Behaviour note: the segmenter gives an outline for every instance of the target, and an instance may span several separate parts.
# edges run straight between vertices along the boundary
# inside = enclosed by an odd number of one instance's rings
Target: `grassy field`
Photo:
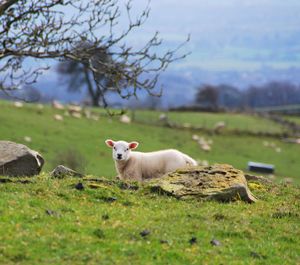
[[[270,138],[243,136],[238,137],[233,135],[201,135],[206,138],[213,140],[212,151],[208,153],[201,150],[197,143],[193,141],[191,132],[139,124],[124,124],[115,119],[111,119],[105,116],[98,121],[65,117],[63,122],[53,120],[54,113],[64,113],[47,107],[40,112],[34,104],[18,109],[8,103],[0,102],[0,139],[14,141],[25,144],[41,153],[46,159],[44,170],[48,171],[54,168],[60,161],[61,153],[70,151],[71,153],[80,154],[84,159],[85,172],[99,176],[113,177],[115,173],[113,162],[111,156],[111,150],[106,147],[104,140],[108,138],[129,140],[136,140],[140,142],[139,151],[150,151],[167,148],[176,148],[199,160],[207,160],[211,163],[228,163],[244,171],[249,160],[275,164],[276,168],[276,174],[280,177],[293,177],[296,182],[300,182],[299,153],[299,146],[285,143],[277,139]],[[266,141],[271,142],[282,150],[278,153],[274,148],[265,147],[262,143]],[[32,137],[32,142],[28,143],[24,140],[25,135]]]
[[[215,125],[219,122],[225,122],[227,129],[235,129],[243,131],[257,132],[280,133],[284,132],[285,128],[269,120],[264,119],[260,117],[256,117],[252,115],[241,114],[235,113],[216,113],[182,112],[168,112],[167,115],[169,120],[176,123],[181,124],[188,123],[194,126],[199,126],[205,128],[213,129]],[[165,112],[158,111],[138,111],[134,114],[137,121],[143,121],[150,122],[154,123],[159,121],[159,116]]]
[[[83,181],[85,190],[77,190],[73,187],[80,180],[76,179],[52,180],[45,174],[35,178],[31,184],[11,183],[0,184],[1,199],[0,204],[0,264],[110,264],[255,264],[300,264],[300,203],[300,191],[298,187],[282,185],[261,186],[252,192],[260,199],[255,205],[242,202],[223,204],[215,202],[185,201],[150,193],[149,189],[141,187],[138,191],[122,190],[115,185],[101,184],[101,188],[95,189],[89,187],[88,181]],[[213,239],[218,240],[222,246],[214,246],[210,243]]]
[[[208,153],[201,150],[196,142],[192,140],[192,132],[148,125],[120,123],[117,118],[112,119],[103,115],[99,121],[64,117],[64,121],[57,121],[52,117],[56,113],[63,114],[63,111],[54,110],[49,107],[39,110],[36,105],[26,105],[22,108],[16,108],[10,103],[0,101],[0,139],[23,143],[42,153],[46,161],[42,174],[22,184],[18,178],[10,182],[6,182],[4,177],[0,177],[0,264],[38,264],[197,264],[300,264],[300,191],[299,146],[285,143],[274,138],[227,135],[200,135],[213,141],[212,151]],[[286,184],[249,185],[259,202],[253,204],[239,202],[224,204],[215,202],[185,201],[152,193],[147,187],[140,186],[138,190],[124,190],[117,184],[111,182],[98,184],[98,188],[92,187],[90,178],[99,178],[101,175],[111,179],[116,175],[110,151],[103,142],[106,138],[132,140],[139,140],[141,151],[150,151],[165,148],[177,148],[199,160],[207,160],[211,163],[229,163],[240,169],[244,170],[248,161],[252,160],[275,164],[278,181],[284,177],[293,177],[296,185]],[[57,165],[62,157],[61,152],[77,154],[84,159],[85,172],[91,174],[83,180],[73,178],[57,180],[50,178],[47,172]],[[233,116],[218,114],[216,120],[230,121]],[[244,129],[249,126],[235,120],[232,124]],[[79,181],[83,183],[85,189],[79,191],[74,187]],[[266,128],[262,119],[259,131],[275,125],[271,122]],[[213,239],[218,240],[222,246],[214,246],[210,243]],[[266,140],[269,145],[279,147],[281,152],[266,146]],[[185,114],[190,120],[199,114]],[[211,114],[200,114],[208,121]],[[29,143],[24,140],[25,135],[33,140]],[[151,112],[142,112],[143,117]],[[153,117],[157,117],[158,113],[152,113]]]
[[[300,116],[290,116],[284,115],[283,118],[287,120],[295,123],[299,125],[300,125]]]

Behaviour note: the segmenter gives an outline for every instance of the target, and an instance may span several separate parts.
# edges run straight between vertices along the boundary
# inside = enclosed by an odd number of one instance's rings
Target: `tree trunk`
[[[92,83],[90,79],[90,76],[87,68],[85,66],[84,68],[84,72],[87,85],[88,89],[88,92],[92,102],[92,106],[98,107],[100,106],[99,101],[100,100],[99,93],[96,92],[98,91],[94,91]]]

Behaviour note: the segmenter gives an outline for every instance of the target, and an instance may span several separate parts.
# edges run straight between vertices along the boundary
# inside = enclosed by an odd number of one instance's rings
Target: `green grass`
[[[214,113],[192,112],[168,112],[167,115],[170,121],[180,124],[188,123],[194,126],[200,126],[206,128],[213,129],[216,124],[221,121],[225,122],[227,129],[235,129],[243,131],[257,132],[280,133],[284,132],[285,130],[283,127],[271,121],[258,117],[251,115],[232,113]],[[164,112],[154,111],[137,111],[135,115],[137,121],[142,121],[155,123],[159,121],[159,116]]]
[[[105,116],[101,117],[99,121],[66,117],[62,123],[53,119],[53,113],[64,113],[47,108],[40,113],[34,104],[18,109],[5,102],[0,102],[0,140],[10,140],[25,144],[38,151],[45,157],[46,163],[44,167],[45,172],[51,170],[57,165],[59,153],[65,150],[70,150],[80,153],[85,159],[86,173],[111,177],[115,177],[115,170],[111,155],[111,150],[107,148],[104,142],[106,138],[130,140],[136,140],[140,142],[139,151],[150,151],[168,148],[176,148],[199,160],[207,160],[211,163],[228,163],[244,171],[249,160],[275,164],[276,168],[276,174],[280,177],[294,177],[296,182],[300,182],[299,153],[299,146],[285,143],[279,140],[246,136],[219,135],[203,136],[213,140],[212,150],[209,154],[201,150],[196,142],[192,140],[192,132],[183,131],[160,127],[149,126],[140,124],[122,124],[116,119],[112,120]],[[272,141],[283,151],[279,154],[272,148],[263,147],[263,141]],[[32,137],[32,142],[27,144],[24,140],[24,136]]]
[[[298,125],[300,125],[300,116],[290,116],[284,115],[283,118],[289,121],[296,123]]]
[[[117,184],[101,183],[96,190],[89,185],[90,181],[71,178],[59,180],[51,179],[48,173],[43,173],[39,176],[29,179],[31,183],[22,184],[17,177],[7,184],[0,176],[0,264],[22,264],[26,265],[61,264],[211,264],[300,264],[300,258],[300,190],[298,184],[292,185],[274,184],[255,189],[253,193],[260,200],[254,204],[239,202],[225,204],[214,202],[182,201],[169,197],[151,193],[147,187],[140,187],[138,191],[120,189]],[[229,163],[240,169],[245,169],[247,161],[252,160],[275,164],[277,177],[294,177],[296,183],[300,183],[299,154],[299,146],[290,144],[271,138],[228,135],[201,135],[214,141],[211,153],[205,153],[192,138],[192,132],[139,124],[122,124],[116,118],[111,119],[103,115],[99,121],[67,117],[61,122],[53,120],[54,113],[64,113],[47,107],[40,112],[35,105],[27,105],[20,109],[14,108],[11,103],[0,101],[0,139],[23,143],[40,152],[45,157],[46,163],[43,170],[47,172],[53,168],[61,151],[72,150],[83,155],[86,161],[85,172],[97,176],[114,177],[115,171],[110,150],[104,145],[104,140],[108,138],[130,140],[139,140],[141,151],[150,151],[165,148],[177,148],[197,159],[207,160],[211,163]],[[247,123],[252,117],[239,115],[240,122],[232,115],[219,114],[215,116],[204,114],[207,123],[216,116],[209,126],[220,120],[226,121],[231,126],[247,129]],[[263,146],[263,141],[272,142],[283,151],[279,154],[272,148]],[[179,113],[177,122],[181,122],[184,116],[191,120],[199,114]],[[79,180],[83,182],[85,189],[80,191],[73,187]],[[212,239],[219,240],[222,245],[218,247],[209,244]],[[143,238],[139,233],[146,229],[151,233]],[[31,136],[32,142],[27,144],[24,140],[24,136]],[[140,115],[148,114],[157,117],[158,113],[145,112]],[[194,236],[197,240],[194,245],[189,242]],[[244,118],[247,122],[242,126]]]
[[[150,193],[147,188],[141,188],[137,191],[121,190],[116,185],[102,184],[100,189],[89,188],[88,181],[84,181],[85,189],[80,191],[73,187],[80,180],[74,179],[55,180],[44,174],[34,178],[31,184],[11,183],[0,184],[0,264],[39,264],[180,264],[298,264],[300,260],[300,203],[300,191],[298,187],[279,185],[266,186],[262,189],[252,191],[260,200],[254,204],[239,202],[225,204],[214,202],[188,201],[180,201],[173,198]],[[210,243],[212,239],[220,240],[222,246],[212,246]],[[146,229],[151,233],[143,238],[139,233]],[[197,238],[195,245],[189,242],[193,236]],[[115,197],[115,202],[109,202],[111,197]]]

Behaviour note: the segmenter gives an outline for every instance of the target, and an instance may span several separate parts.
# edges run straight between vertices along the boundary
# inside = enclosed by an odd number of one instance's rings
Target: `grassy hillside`
[[[50,178],[48,172],[29,179],[21,179],[15,178],[9,183],[5,177],[0,177],[0,264],[44,265],[49,264],[199,264],[300,264],[300,202],[300,186],[286,184],[250,185],[252,191],[259,201],[254,204],[239,202],[224,204],[215,202],[185,201],[152,193],[146,186],[139,186],[137,191],[125,189],[117,182],[94,182],[90,180],[104,176],[111,179],[115,172],[110,150],[103,144],[106,138],[133,140],[137,140],[141,143],[139,150],[150,151],[165,148],[177,148],[197,159],[231,164],[240,169],[245,169],[247,161],[252,160],[276,164],[277,178],[294,177],[299,184],[299,146],[283,143],[279,139],[271,138],[229,135],[200,135],[213,140],[212,151],[208,153],[201,150],[196,142],[192,140],[192,132],[148,125],[120,123],[117,118],[112,119],[102,114],[99,121],[64,117],[64,121],[57,121],[52,117],[56,113],[65,113],[48,107],[40,111],[36,105],[26,105],[22,108],[16,108],[10,103],[0,101],[0,139],[19,142],[41,152],[46,160],[44,172],[51,170],[65,156],[60,154],[68,151],[75,156],[80,154],[85,162],[85,172],[92,174],[83,179],[70,178],[58,180]],[[84,190],[74,188],[79,181],[83,183]],[[214,246],[210,243],[213,239],[218,240],[222,245]],[[24,136],[31,136],[32,142],[25,142]],[[185,113],[188,118],[197,114]],[[282,149],[277,153],[275,148],[269,145]],[[235,126],[242,126],[238,121]],[[229,117],[224,115],[222,120]]]
[[[257,132],[280,133],[284,132],[285,128],[271,121],[262,118],[244,114],[234,113],[217,113],[183,112],[168,112],[167,114],[168,118],[171,122],[175,122],[181,124],[188,123],[194,126],[198,126],[206,128],[213,129],[215,125],[219,122],[225,122],[227,129],[237,129],[243,131]],[[139,121],[157,122],[159,120],[159,116],[164,112],[154,111],[137,111],[135,115],[136,119]]]
[[[122,124],[117,119],[113,119],[103,116],[98,121],[65,117],[63,121],[55,121],[53,117],[55,113],[63,114],[63,111],[54,110],[49,107],[40,110],[34,105],[28,105],[20,109],[13,107],[11,103],[0,102],[0,139],[14,141],[25,144],[42,153],[46,160],[44,170],[49,171],[59,163],[62,151],[81,154],[85,163],[85,171],[90,174],[113,177],[115,172],[110,150],[104,145],[104,140],[108,138],[130,140],[136,140],[140,142],[139,151],[150,151],[167,148],[176,148],[200,160],[207,160],[211,163],[229,163],[244,171],[249,160],[275,164],[276,168],[276,174],[280,177],[293,177],[296,181],[300,181],[299,154],[299,146],[285,143],[277,139],[270,138],[228,135],[200,135],[213,140],[212,151],[208,153],[201,150],[197,143],[192,140],[192,133],[188,131],[173,130],[168,128],[151,126],[139,124]],[[282,152],[278,152],[273,148],[263,146],[266,140],[280,148]],[[24,140],[25,135],[32,137],[32,142],[28,143]],[[188,117],[195,114],[183,113]],[[222,114],[224,118],[231,115]]]
[[[183,201],[150,193],[148,189],[140,187],[137,191],[121,189],[114,185],[100,183],[98,189],[90,187],[87,180],[82,180],[85,190],[75,190],[74,185],[78,183],[79,179],[53,180],[46,175],[42,175],[33,179],[33,183],[25,184],[17,183],[0,183],[0,264],[39,264],[121,264],[250,264],[299,264],[300,260],[300,206],[299,202],[300,194],[299,188],[283,185],[260,186],[252,191],[260,200],[254,204],[239,202],[224,204],[215,202]],[[214,246],[209,242],[214,239],[218,240],[222,246]]]
[[[300,126],[300,116],[292,116],[284,115],[283,118],[287,120],[295,123]]]

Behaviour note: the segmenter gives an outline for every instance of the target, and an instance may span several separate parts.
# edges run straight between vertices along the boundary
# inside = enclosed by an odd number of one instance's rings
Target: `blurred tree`
[[[1,0],[0,7],[0,88],[7,90],[18,88],[22,84],[30,84],[35,82],[40,74],[49,67],[38,67],[32,70],[28,66],[28,62],[24,63],[28,58],[34,58],[37,63],[44,59],[65,59],[74,61],[84,65],[102,95],[101,99],[104,106],[108,106],[104,94],[103,79],[99,78],[104,74],[107,79],[113,82],[113,86],[122,98],[128,98],[136,95],[137,90],[144,89],[150,94],[154,94],[153,90],[156,86],[159,74],[167,68],[169,64],[186,56],[177,54],[178,50],[184,43],[173,50],[160,53],[156,49],[163,43],[156,32],[149,40],[135,47],[128,45],[127,36],[135,29],[140,27],[149,16],[150,9],[147,5],[137,18],[132,18],[132,1],[128,0],[123,6],[123,1],[115,0],[89,0]],[[114,63],[109,60],[102,60],[102,56],[91,56],[97,49],[102,49],[108,53]],[[124,25],[123,32],[116,28]],[[88,45],[80,45],[87,42]]]
[[[88,95],[93,106],[100,106],[101,102],[103,102],[103,99],[108,92],[116,92],[116,89],[112,87],[114,83],[106,73],[106,69],[102,67],[99,63],[100,62],[104,64],[108,63],[112,64],[114,63],[112,57],[109,53],[105,48],[100,47],[91,50],[89,55],[85,59],[84,57],[81,61],[77,61],[68,59],[63,60],[58,64],[57,71],[68,84],[68,91],[73,92],[81,91],[82,87],[86,87]],[[94,79],[92,71],[89,68],[89,61],[91,61],[95,69],[97,69],[97,74]],[[89,43],[86,42],[81,44],[76,47],[76,53],[80,53],[83,46],[89,46]],[[118,67],[117,62],[115,65],[116,69]]]
[[[244,99],[245,97],[245,105],[253,108],[257,107],[274,106],[279,106],[293,104],[300,104],[300,87],[293,84],[289,82],[283,81],[280,82],[276,81],[272,81],[265,84],[258,86],[250,86],[245,92]]]
[[[221,84],[216,87],[216,88],[218,91],[218,106],[219,106],[232,109],[238,109],[242,107],[243,101],[243,92],[241,91],[237,88],[231,85],[225,84]]]
[[[27,85],[29,86],[24,87],[21,92],[20,98],[22,98],[27,102],[37,102],[41,100],[42,98],[42,96],[39,90],[32,86]]]
[[[200,105],[204,105],[205,107],[209,107],[215,109],[218,107],[218,98],[219,94],[217,89],[215,86],[211,85],[202,85],[202,86],[198,88],[198,90],[196,94],[196,103]]]

